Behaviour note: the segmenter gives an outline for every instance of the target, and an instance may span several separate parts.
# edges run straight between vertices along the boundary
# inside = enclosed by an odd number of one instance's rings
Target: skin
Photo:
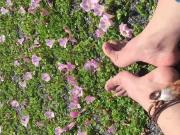
[[[179,73],[174,69],[170,67],[176,65],[180,60],[180,53],[177,44],[180,38],[180,14],[178,14],[180,11],[180,4],[174,0],[159,0],[157,8],[152,19],[142,33],[140,34],[125,45],[120,43],[114,42],[108,42],[104,43],[103,48],[104,53],[111,59],[114,64],[120,67],[124,67],[138,61],[142,61],[159,67],[148,74],[142,77],[138,77],[128,72],[121,72],[109,80],[107,82],[105,86],[106,90],[116,96],[128,96],[137,102],[147,111],[152,102],[149,97],[152,92],[158,90],[165,88],[170,84],[174,82],[180,78]],[[165,135],[180,135],[180,127],[179,129],[180,121],[180,103],[170,107],[162,112],[158,120],[158,123]]]
[[[115,65],[121,67],[125,67],[129,65],[138,61],[142,61],[156,66],[171,66],[177,64],[180,60],[180,53],[177,46],[178,43],[180,38],[180,14],[176,14],[180,11],[180,4],[178,3],[174,0],[159,0],[159,2],[156,10],[151,20],[145,29],[138,36],[134,38],[130,41],[124,46],[123,44],[113,44],[109,42],[104,43],[103,48],[104,53],[110,58]],[[123,46],[121,47],[123,48],[119,47],[121,49],[115,49],[114,46]],[[127,56],[128,53],[128,58]]]

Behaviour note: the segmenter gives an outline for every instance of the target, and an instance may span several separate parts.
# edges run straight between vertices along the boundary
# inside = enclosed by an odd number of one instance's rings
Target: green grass
[[[17,13],[17,11],[21,5],[27,8],[30,1],[26,0],[23,1],[13,0],[13,10],[10,15],[0,15],[0,35],[2,34],[6,35],[6,42],[0,45],[0,73],[2,73],[5,78],[4,82],[0,83],[0,124],[2,127],[2,135],[54,135],[54,129],[58,126],[63,127],[70,122],[69,114],[67,108],[68,101],[64,99],[64,95],[68,95],[69,89],[65,80],[64,75],[57,70],[56,63],[69,61],[76,65],[76,69],[72,74],[77,78],[79,85],[84,88],[84,96],[88,95],[92,95],[96,97],[96,100],[90,105],[85,104],[83,96],[81,99],[81,103],[82,107],[86,107],[87,111],[80,116],[77,120],[77,126],[65,134],[70,135],[75,135],[79,128],[88,131],[88,135],[102,135],[106,132],[108,127],[115,123],[117,130],[117,135],[139,135],[142,131],[148,119],[142,108],[131,100],[127,98],[116,98],[105,92],[104,87],[106,81],[112,76],[122,70],[127,70],[131,72],[136,73],[143,69],[150,71],[151,67],[138,64],[133,65],[123,69],[119,69],[113,66],[109,59],[104,55],[101,48],[103,43],[104,42],[111,39],[120,40],[124,38],[119,34],[118,25],[122,22],[127,22],[130,17],[130,6],[133,0],[104,0],[104,3],[108,8],[109,13],[115,16],[113,20],[114,24],[102,39],[95,39],[93,35],[98,25],[99,17],[94,16],[92,13],[84,13],[79,6],[81,0],[55,0],[53,9],[49,8],[45,2],[41,2],[41,7],[48,9],[49,15],[44,17],[40,15],[40,9],[33,15],[28,13],[23,16]],[[65,25],[70,28],[78,42],[76,48],[70,45],[65,49],[60,47],[57,43],[50,50],[45,44],[45,39],[49,38],[58,39],[65,36],[63,29]],[[26,114],[30,116],[30,121],[27,128],[23,127],[19,122],[19,118],[15,110],[10,107],[9,102],[13,99],[15,99],[21,103],[26,101],[27,105],[21,114]],[[137,14],[147,21],[151,13],[155,6],[155,3],[150,0],[141,0],[136,6],[135,10]],[[20,89],[17,83],[12,80],[12,76],[21,77],[25,71],[30,71],[34,73],[34,76],[32,80],[28,82],[28,87],[24,90]],[[83,70],[83,66],[87,59],[100,58],[102,62],[101,63],[100,69],[97,73],[92,74]],[[36,68],[31,64],[24,63],[21,58],[24,56],[30,57],[35,54],[42,57],[41,66]],[[17,46],[16,42],[20,35],[19,32],[31,38],[25,42],[23,46]],[[34,52],[29,52],[28,48],[33,44],[33,40],[39,36],[41,47],[32,51]],[[52,80],[48,84],[41,81],[41,72],[47,72],[52,76]],[[55,119],[51,120],[47,120],[44,116],[44,112],[48,109],[55,111]],[[141,32],[144,26],[137,22],[132,25],[135,35]],[[20,59],[23,63],[18,67],[14,67],[13,63],[16,59]],[[38,128],[35,123],[40,120],[45,126]],[[86,120],[90,120],[93,122],[87,127],[83,126]],[[0,7],[5,6],[5,0],[0,0]],[[72,3],[77,3],[77,8],[72,7]],[[51,101],[47,100],[47,95],[52,97]]]

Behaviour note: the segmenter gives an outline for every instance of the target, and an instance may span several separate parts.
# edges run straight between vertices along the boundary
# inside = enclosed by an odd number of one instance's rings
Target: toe
[[[122,90],[120,91],[113,95],[116,96],[124,96],[127,92],[124,90]]]

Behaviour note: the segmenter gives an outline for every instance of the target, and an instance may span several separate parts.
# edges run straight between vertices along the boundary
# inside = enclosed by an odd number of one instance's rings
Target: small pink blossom
[[[50,111],[48,111],[43,114],[49,119],[51,119],[55,117],[55,116],[54,112]]]
[[[97,71],[98,67],[99,69],[99,64],[96,60],[92,59],[93,60],[88,60],[84,65],[85,70],[92,71],[93,72]]]
[[[84,96],[83,95],[83,89],[81,87],[77,86],[75,86],[74,89],[71,90],[71,95],[78,97]]]
[[[103,14],[103,15],[100,19],[99,27],[102,31],[107,32],[107,30],[108,30],[110,26],[112,26],[113,23],[111,19],[112,17],[112,15],[107,14]]]
[[[121,23],[119,26],[119,30],[122,36],[129,38],[132,38],[133,34],[133,33],[132,29],[128,28],[127,24]]]
[[[42,79],[43,80],[47,82],[49,82],[51,79],[50,75],[47,73],[42,73],[41,77]]]
[[[68,124],[64,129],[65,131],[69,131],[70,130],[74,127],[76,123],[74,122],[72,122]]]
[[[27,81],[32,79],[32,73],[30,72],[26,72],[23,76],[23,80]]]
[[[4,43],[6,39],[5,35],[0,35],[0,43]]]
[[[37,55],[32,55],[32,62],[37,68],[39,65],[40,60],[41,62],[41,57],[35,56]]]
[[[20,7],[18,12],[22,15],[24,15],[26,13],[26,9],[25,11],[24,7],[20,6],[22,7]]]
[[[6,0],[6,5],[10,7],[11,6],[13,5],[11,1],[12,0]]]
[[[69,107],[70,110],[80,109],[81,107],[79,103],[74,102],[70,102]]]
[[[107,132],[110,134],[115,134],[116,133],[116,129],[114,125],[112,125],[108,128]]]
[[[83,131],[78,131],[77,135],[87,135],[87,132],[86,131],[82,132]]]
[[[27,125],[29,121],[29,116],[28,115],[26,116],[22,116],[20,122],[21,120],[21,124],[25,127],[27,127]]]
[[[52,48],[52,47],[55,42],[55,40],[53,39],[46,39],[45,41],[47,46],[50,48]]]
[[[63,64],[59,63],[58,65],[58,69],[63,72],[67,72],[74,71],[72,70],[76,67],[74,65],[68,62],[67,64]]]
[[[80,113],[75,111],[74,112],[70,112],[70,117],[74,119],[78,117]]]
[[[86,96],[85,99],[86,103],[89,104],[93,102],[96,98],[92,96]]]
[[[1,7],[0,11],[2,15],[4,15],[10,12],[8,11],[10,10],[3,8],[5,7]]]
[[[60,47],[61,45],[64,49],[65,48],[67,47],[68,39],[68,38],[62,38],[58,40]]]
[[[18,39],[17,42],[19,45],[23,45],[23,43],[25,40],[24,36],[23,38]]]
[[[14,66],[20,66],[20,64],[18,60],[15,60],[14,62]]]
[[[95,32],[97,38],[102,38],[100,37],[104,36],[105,32],[102,30],[98,28]]]
[[[19,105],[18,101],[14,100],[12,100],[10,104],[12,106],[10,107],[17,108],[19,107]]]
[[[67,62],[67,70],[70,71],[74,70],[75,66],[76,65],[74,65],[69,62]]]
[[[68,83],[68,84],[72,86],[77,86],[77,82],[75,78],[74,77],[69,75],[69,77],[68,75],[66,79]]]
[[[96,3],[93,9],[94,13],[94,15],[98,16],[102,16],[105,11],[105,7],[104,6],[97,3],[97,5]]]
[[[80,6],[84,11],[88,12],[93,9],[94,9],[95,5],[100,1],[98,0],[83,0],[81,4],[80,5]]]
[[[55,130],[55,135],[61,135],[64,131],[65,133],[65,130],[59,127],[56,127]]]

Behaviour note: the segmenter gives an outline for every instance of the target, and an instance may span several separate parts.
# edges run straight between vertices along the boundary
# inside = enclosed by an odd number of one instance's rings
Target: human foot
[[[179,79],[179,75],[175,69],[168,67],[160,67],[154,70],[150,73],[142,77],[138,77],[128,72],[121,72],[114,77],[107,81],[105,88],[106,90],[111,92],[116,96],[125,96],[127,95],[137,102],[147,111],[152,102],[149,98],[149,95],[154,91],[162,89],[166,87],[171,83]]]
[[[165,0],[159,0],[159,2],[155,13],[152,19],[145,29],[144,29],[142,33],[137,36],[130,41],[122,48],[122,44],[113,43],[109,42],[104,43],[103,48],[104,53],[112,60],[114,64],[120,67],[124,67],[138,61],[142,61],[156,66],[171,66],[177,64],[180,60],[180,53],[177,46],[178,43],[180,38],[180,14],[177,14],[177,11],[180,11],[180,6],[176,3],[171,1]],[[114,46],[120,46],[121,49],[114,49]]]

